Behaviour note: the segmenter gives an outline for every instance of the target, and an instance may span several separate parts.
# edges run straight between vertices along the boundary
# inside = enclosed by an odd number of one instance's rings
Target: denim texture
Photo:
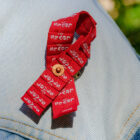
[[[140,126],[140,63],[133,48],[117,26],[107,13],[103,9],[96,0],[39,0],[26,0],[22,1],[16,0],[0,0],[0,129],[9,132],[16,134],[17,139],[21,136],[27,139],[40,140],[130,140]],[[45,54],[48,32],[51,22],[60,18],[69,16],[82,10],[84,10],[89,12],[97,22],[97,36],[91,45],[91,57],[81,77],[75,82],[80,104],[77,112],[64,116],[52,121],[51,108],[49,108],[41,118],[39,118],[33,114],[31,115],[31,110],[26,108],[20,98],[45,69]],[[1,132],[1,135],[8,135]],[[24,114],[26,110],[26,115]]]

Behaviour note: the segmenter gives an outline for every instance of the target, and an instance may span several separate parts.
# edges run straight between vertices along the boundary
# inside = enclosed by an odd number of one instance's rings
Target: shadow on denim
[[[139,127],[136,132],[131,139],[132,140],[140,140],[140,127]]]

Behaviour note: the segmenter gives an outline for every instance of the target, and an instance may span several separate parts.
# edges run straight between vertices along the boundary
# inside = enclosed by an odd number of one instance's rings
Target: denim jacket
[[[135,52],[132,48],[130,44],[120,30],[109,16],[101,7],[96,0],[49,0],[31,1],[6,0],[4,1],[0,0],[0,131],[0,140],[24,139],[43,140],[129,140],[133,138],[133,136],[140,126],[140,64]],[[97,22],[97,36],[91,45],[91,57],[81,77],[75,82],[80,104],[77,111],[54,120],[52,120],[51,108],[49,108],[41,118],[32,115],[31,110],[26,110],[26,115],[23,113],[26,108],[20,98],[35,80],[38,78],[45,68],[45,55],[48,32],[51,22],[60,18],[69,16],[82,10],[84,10],[89,12]]]

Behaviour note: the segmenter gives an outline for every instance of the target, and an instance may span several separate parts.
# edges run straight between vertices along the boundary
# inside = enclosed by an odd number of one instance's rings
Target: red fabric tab
[[[65,83],[57,77],[55,76],[54,75],[52,72],[47,69],[46,69],[41,76],[49,85],[53,87],[59,91],[65,86]]]
[[[83,43],[82,45],[82,49],[85,54],[89,59],[90,56],[90,47],[87,43]]]
[[[47,56],[46,59],[47,64],[46,62],[46,68],[48,68],[49,64],[50,66],[52,62],[55,61],[58,56],[59,55],[50,55],[52,56]]]
[[[64,51],[69,48],[70,44],[57,44],[55,45],[48,45],[47,48],[47,54],[50,55],[55,55],[61,53],[63,51]]]
[[[77,63],[73,61],[73,59],[68,56],[69,55],[64,54],[62,55],[58,58],[58,60],[59,62],[64,65],[67,70],[72,76],[76,74],[81,68]]]
[[[46,108],[51,102],[51,99],[43,95],[44,94],[40,92],[33,86],[31,86],[28,90],[27,92],[29,96],[30,94],[30,96],[34,101],[35,102],[39,104],[42,108]]]
[[[69,55],[82,67],[86,64],[87,60],[87,58],[83,52],[79,50],[70,49],[68,52]]]
[[[53,99],[57,96],[59,92],[50,86],[40,77],[34,84],[36,88],[37,87],[39,91],[43,92],[41,93],[47,96],[52,99]]]
[[[52,24],[50,28],[50,32],[57,32],[61,31],[62,32],[66,32],[73,33],[74,29],[73,23],[74,25],[73,21],[68,20],[70,21],[68,21],[64,19],[65,20],[60,20],[52,22]]]
[[[75,85],[73,77],[67,84],[63,90],[62,90],[57,98],[58,99],[67,97],[71,98],[69,97],[74,97],[75,99],[76,105],[80,105],[79,104],[78,98]]]
[[[39,105],[32,100],[32,98],[30,98],[27,94],[26,92],[23,97],[22,95],[22,98],[21,98],[26,105],[31,109],[38,115],[40,116],[42,114],[43,110]]]
[[[55,105],[52,106],[53,108],[53,119],[55,119],[62,116],[70,113],[73,112],[77,111],[77,106],[73,106],[69,105],[63,107],[65,108],[54,108],[53,106]],[[67,101],[70,100],[72,99],[67,99]],[[60,101],[59,103],[61,103]]]
[[[75,34],[67,33],[62,33],[64,32],[60,33],[54,32],[49,32],[48,35],[48,44],[59,44],[63,43],[64,44],[71,43],[73,39],[73,35]]]
[[[92,28],[86,38],[85,42],[88,44],[90,44],[92,40],[96,37],[96,28],[93,28],[93,30]]]
[[[74,85],[74,81],[75,80],[71,79],[66,86],[60,93],[53,102],[52,104],[53,110],[53,119],[57,118],[65,114],[68,114],[69,113],[77,110],[77,106],[79,105],[78,97],[77,96],[76,89]]]

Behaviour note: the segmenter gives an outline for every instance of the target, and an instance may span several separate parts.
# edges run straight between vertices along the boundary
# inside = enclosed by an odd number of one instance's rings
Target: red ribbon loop
[[[90,16],[88,12],[84,11],[75,14],[69,17],[60,19],[56,21],[53,21],[49,30],[48,37],[47,46],[46,65],[46,69],[41,75],[26,92],[21,98],[26,105],[30,108],[39,116],[40,116],[47,106],[52,103],[53,119],[57,118],[66,114],[76,111],[79,104],[73,77],[78,71],[84,67],[87,61],[90,56],[90,44],[92,40],[96,37],[96,23],[94,19]],[[56,76],[52,71],[53,65],[59,64],[64,67],[62,75]],[[72,44],[75,31],[80,37]],[[57,72],[61,72],[61,68],[59,68]]]

